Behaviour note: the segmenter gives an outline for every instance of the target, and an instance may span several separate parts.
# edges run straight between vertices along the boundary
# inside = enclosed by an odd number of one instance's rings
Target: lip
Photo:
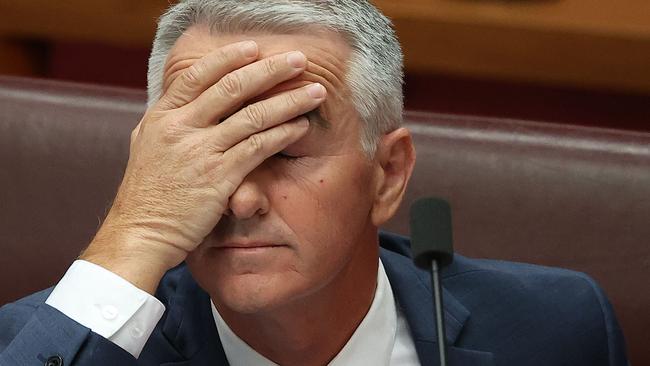
[[[230,250],[254,250],[269,249],[283,247],[287,247],[287,245],[281,244],[261,242],[244,242],[246,243],[238,242],[228,242],[230,243],[225,243],[216,247],[217,249]]]

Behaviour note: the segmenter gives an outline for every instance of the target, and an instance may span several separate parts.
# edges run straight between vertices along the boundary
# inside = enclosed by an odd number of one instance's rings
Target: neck
[[[267,312],[252,314],[243,314],[234,312],[213,299],[217,309],[232,331],[260,354],[280,365],[299,365],[306,366],[326,364],[336,356],[349,340],[367,313],[373,301],[377,280],[379,247],[376,240],[368,242],[365,248],[361,245],[349,263],[327,285],[310,295]]]

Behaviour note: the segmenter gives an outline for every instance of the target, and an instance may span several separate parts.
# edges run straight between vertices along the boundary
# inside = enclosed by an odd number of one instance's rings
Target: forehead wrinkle
[[[350,94],[346,84],[336,73],[331,71],[327,68],[313,62],[308,62],[308,66],[305,72],[302,74],[301,79],[312,82],[320,82],[328,91],[326,99],[320,107],[306,114],[310,121],[323,130],[328,130],[332,127],[332,123],[323,114],[333,102],[345,102]]]
[[[312,75],[319,79],[324,79],[336,92],[337,98],[341,98],[347,94],[346,85],[342,79],[336,73],[331,71],[326,67],[320,65],[313,62],[308,62],[307,69],[303,74],[307,76]]]

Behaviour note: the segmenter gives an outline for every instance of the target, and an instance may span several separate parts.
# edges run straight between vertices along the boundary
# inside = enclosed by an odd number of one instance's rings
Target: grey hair
[[[149,61],[148,80],[148,102],[150,106],[160,99],[162,91],[164,65],[170,51],[179,37],[191,26],[197,24],[208,25],[213,32],[228,34],[258,32],[285,34],[293,34],[317,27],[340,34],[348,43],[352,51],[345,81],[351,93],[353,104],[363,124],[361,146],[368,156],[374,155],[379,140],[382,135],[398,128],[402,123],[403,101],[403,54],[390,20],[366,0],[183,0],[168,9],[160,18]]]

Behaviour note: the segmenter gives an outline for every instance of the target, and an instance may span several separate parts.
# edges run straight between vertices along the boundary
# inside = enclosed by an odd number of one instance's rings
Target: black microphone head
[[[418,200],[411,205],[410,212],[411,245],[414,261],[417,266],[424,269],[431,269],[431,260],[436,259],[440,268],[452,263],[453,255],[451,213],[450,205],[444,200],[435,198],[423,198]]]

